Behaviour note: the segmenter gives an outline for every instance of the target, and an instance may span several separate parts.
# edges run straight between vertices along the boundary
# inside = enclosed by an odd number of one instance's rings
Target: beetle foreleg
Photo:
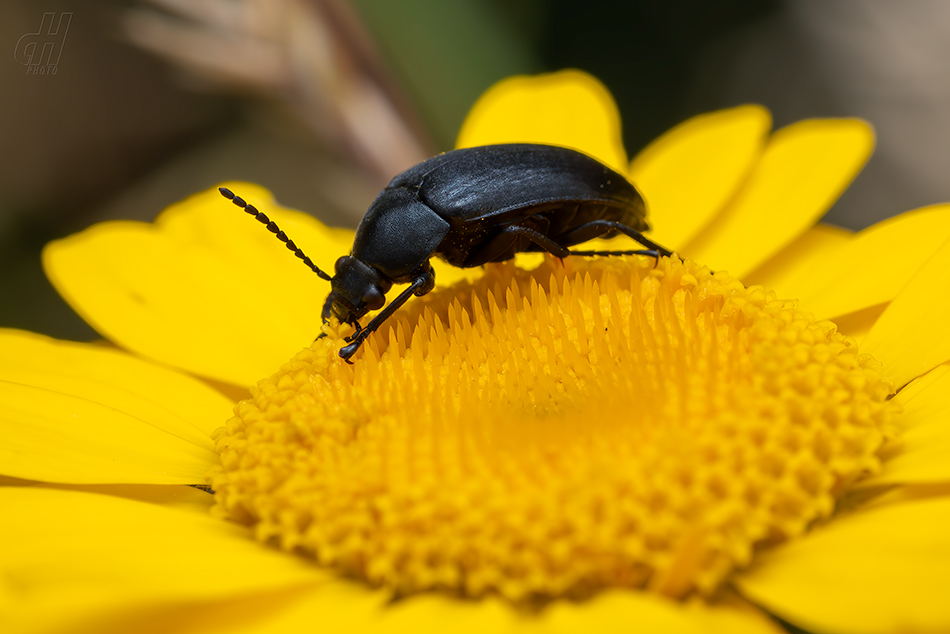
[[[344,341],[349,342],[353,341],[360,333],[363,329],[361,325],[360,325],[358,321],[353,321],[352,324],[355,328],[355,332],[348,336],[344,337]]]
[[[348,363],[352,363],[349,360],[356,352],[368,336],[376,331],[387,319],[411,297],[416,294],[425,294],[431,290],[434,284],[434,277],[431,271],[425,271],[420,275],[365,326],[345,341],[350,343],[339,350],[339,356]]]

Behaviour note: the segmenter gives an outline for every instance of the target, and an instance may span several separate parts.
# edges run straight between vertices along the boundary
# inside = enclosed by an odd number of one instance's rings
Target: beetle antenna
[[[327,281],[331,281],[332,277],[315,265],[310,258],[306,256],[286,234],[265,214],[261,212],[228,189],[224,187],[219,187],[219,192],[226,198],[259,221],[281,241],[306,265],[321,278]]]

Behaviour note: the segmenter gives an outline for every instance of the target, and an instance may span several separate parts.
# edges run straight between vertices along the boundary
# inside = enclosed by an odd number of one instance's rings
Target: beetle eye
[[[370,286],[361,298],[364,305],[368,310],[376,310],[382,307],[385,302],[385,296],[377,286]]]
[[[350,256],[340,256],[336,261],[334,266],[336,275],[340,275],[342,270],[345,269],[350,259]]]

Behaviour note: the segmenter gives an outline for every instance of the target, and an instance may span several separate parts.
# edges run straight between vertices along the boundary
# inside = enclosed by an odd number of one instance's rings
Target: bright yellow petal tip
[[[946,599],[946,591],[950,583],[950,550],[947,538],[947,527],[950,523],[950,499],[944,494],[933,499],[911,500],[896,504],[884,504],[842,516],[802,539],[764,555],[760,564],[737,576],[736,583],[744,595],[771,612],[810,631],[872,633],[946,632],[950,619],[950,603]]]
[[[950,240],[944,242],[903,288],[883,312],[868,334],[864,345],[880,358],[888,375],[900,386],[922,375],[950,359],[950,338],[947,334],[947,324],[950,317],[950,295],[947,291],[950,286]]]
[[[828,322],[820,322],[758,286],[747,289],[733,279],[675,259],[625,258],[549,259],[530,273],[509,264],[490,266],[482,279],[436,291],[407,305],[369,339],[351,367],[338,358],[341,339],[320,339],[259,385],[215,437],[223,466],[212,474],[218,513],[253,525],[258,538],[312,554],[320,563],[400,593],[437,589],[469,598],[495,592],[515,602],[558,597],[582,597],[609,587],[645,588],[667,596],[712,595],[731,571],[749,564],[758,546],[796,537],[833,511],[836,496],[849,483],[880,467],[877,452],[888,430],[890,388],[876,365]]]
[[[760,157],[771,129],[771,116],[766,108],[755,105],[746,105],[694,117],[666,132],[639,153],[631,163],[630,172],[631,179],[647,200],[653,239],[673,250],[680,248],[704,228],[709,221],[721,210],[744,182]]]
[[[483,94],[470,111],[462,127],[456,144],[456,148],[505,143],[536,143],[562,146],[578,150],[598,159],[621,173],[627,173],[627,156],[622,144],[619,112],[611,94],[596,78],[578,70],[567,70],[546,75],[510,77],[496,84]]]
[[[152,223],[114,221],[97,224],[84,231],[46,245],[42,263],[51,282],[70,305],[102,335],[122,347],[149,358],[199,375],[241,386],[250,385],[319,334],[319,315],[328,286],[295,258],[273,235],[211,188],[168,207]],[[332,271],[334,260],[351,248],[353,232],[328,228],[306,214],[278,207],[269,191],[248,183],[227,183],[228,187],[273,219],[322,268]]]
[[[830,207],[855,177],[872,153],[875,133],[867,122],[856,119],[817,119],[798,122],[776,131],[769,139],[762,155],[739,192],[703,231],[682,247],[682,252],[719,270],[727,270],[734,276],[742,278],[764,263],[774,254],[811,228]]]

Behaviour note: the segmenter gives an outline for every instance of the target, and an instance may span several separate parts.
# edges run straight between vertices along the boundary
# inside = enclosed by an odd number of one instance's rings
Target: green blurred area
[[[482,92],[497,81],[510,75],[539,72],[543,66],[533,40],[544,20],[544,5],[539,1],[516,0],[509,4],[510,14],[503,3],[480,0],[453,0],[449,2],[434,2],[430,0],[353,0],[353,4],[360,13],[398,79],[413,98],[438,147],[443,150],[453,147],[456,135],[469,108]],[[534,17],[534,22],[526,23],[523,16]]]

